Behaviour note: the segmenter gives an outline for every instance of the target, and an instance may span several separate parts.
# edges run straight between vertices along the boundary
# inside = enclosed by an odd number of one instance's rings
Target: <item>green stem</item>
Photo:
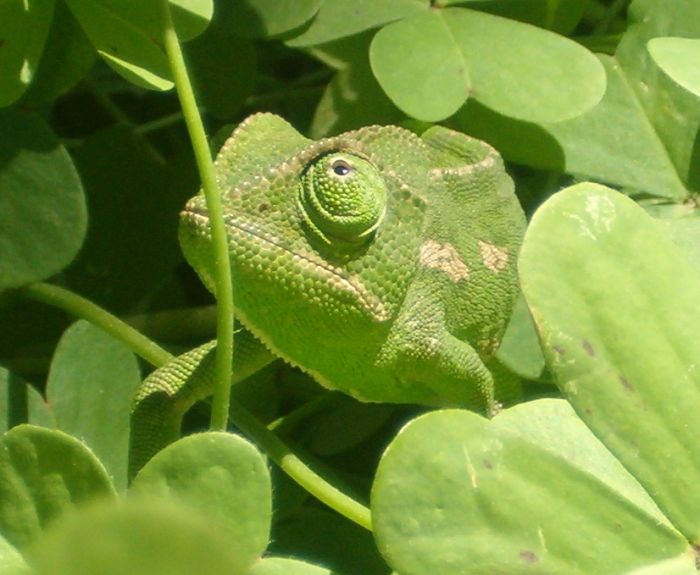
[[[203,124],[198,109],[193,89],[189,79],[180,45],[174,28],[168,0],[160,0],[164,22],[163,38],[174,81],[192,144],[200,175],[209,214],[214,254],[216,293],[218,307],[217,324],[216,383],[213,398],[210,429],[226,431],[229,412],[233,349],[234,319],[233,294],[227,236],[223,216],[223,211],[216,182],[212,158]]]
[[[352,521],[370,531],[372,530],[371,513],[369,509],[328,482],[315,472],[296,455],[290,449],[280,438],[268,429],[238,403],[232,407],[232,416],[237,426],[256,441],[261,449],[284,471],[300,485],[319,500]]]
[[[153,132],[180,122],[183,120],[183,116],[182,112],[176,112],[171,114],[155,119],[135,127],[134,130],[135,134],[144,135]]]
[[[91,322],[127,345],[138,355],[153,365],[160,366],[172,360],[173,356],[154,342],[118,318],[92,302],[64,288],[46,283],[35,283],[20,289],[19,292],[25,297],[63,310],[71,314]]]
[[[235,424],[266,452],[273,461],[295,481],[315,497],[330,507],[366,529],[371,530],[371,515],[369,509],[344,493],[317,474],[299,457],[273,432],[266,427],[241,405],[237,404],[231,408]],[[49,284],[37,283],[22,288],[19,293],[26,297],[58,308],[89,321],[124,342],[135,353],[156,367],[160,367],[172,360],[173,356],[120,319],[86,299],[63,288]]]

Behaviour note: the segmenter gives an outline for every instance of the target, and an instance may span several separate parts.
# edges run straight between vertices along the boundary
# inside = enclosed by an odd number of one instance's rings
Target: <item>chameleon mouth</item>
[[[256,226],[242,223],[231,216],[225,216],[224,221],[228,230],[234,232],[231,239],[238,238],[244,240],[253,237],[262,243],[288,254],[290,258],[300,260],[306,263],[325,279],[331,288],[352,293],[359,301],[363,309],[371,314],[375,320],[382,322],[389,319],[389,314],[383,303],[370,292],[357,277],[352,276],[348,277],[342,270],[303,253],[299,253],[292,250],[275,238],[264,232]],[[204,239],[211,240],[211,236],[209,224],[210,219],[205,209],[198,206],[187,205],[181,214],[182,219],[186,221],[197,236]]]

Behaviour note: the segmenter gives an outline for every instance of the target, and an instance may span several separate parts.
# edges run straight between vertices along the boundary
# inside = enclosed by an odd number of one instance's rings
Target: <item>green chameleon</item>
[[[487,144],[436,125],[420,136],[396,126],[371,126],[319,141],[308,140],[275,114],[257,114],[244,121],[222,147],[215,164],[223,202],[233,277],[235,316],[247,329],[236,334],[234,384],[278,357],[304,370],[323,386],[344,392],[362,401],[471,406],[493,412],[497,408],[492,375],[484,364],[498,347],[517,295],[516,259],[524,230],[524,217],[498,153]],[[187,353],[148,377],[137,395],[132,416],[132,474],[161,448],[178,437],[182,415],[196,401],[213,393],[213,342]],[[180,239],[184,254],[209,289],[213,291],[213,264],[208,213],[202,193],[190,200],[181,216]]]

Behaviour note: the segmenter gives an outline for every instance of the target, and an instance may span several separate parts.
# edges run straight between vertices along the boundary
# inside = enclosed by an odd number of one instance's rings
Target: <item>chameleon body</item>
[[[306,371],[321,384],[364,401],[458,405],[494,410],[493,381],[485,363],[498,347],[517,295],[516,259],[524,229],[524,217],[499,155],[487,144],[436,125],[420,136],[396,126],[372,126],[315,142],[304,137],[282,119],[272,114],[257,114],[244,121],[222,147],[215,162],[229,240],[236,316],[245,327],[234,369],[246,373],[276,356]],[[136,400],[134,424],[140,423],[139,407],[152,402],[148,417],[158,420],[211,392],[211,377],[189,376],[212,351],[211,345],[188,355],[191,368],[146,381]],[[191,198],[181,216],[180,239],[184,254],[210,290],[214,288],[209,219],[203,194]],[[135,442],[155,432],[137,430]]]

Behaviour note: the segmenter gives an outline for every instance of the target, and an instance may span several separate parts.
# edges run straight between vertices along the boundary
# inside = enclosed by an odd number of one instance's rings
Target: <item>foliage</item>
[[[0,364],[0,554],[0,573],[67,574],[103,573],[378,574],[471,573],[692,574],[700,532],[697,486],[700,337],[698,315],[700,147],[700,6],[695,0],[567,0],[373,0],[169,0],[104,0],[4,0],[0,8]],[[214,150],[238,122],[256,110],[274,110],[314,139],[371,123],[400,124],[419,132],[435,121],[490,142],[507,159],[521,201],[531,218],[520,261],[522,298],[492,368],[499,381],[519,382],[520,391],[492,421],[462,409],[423,411],[413,406],[365,405],[325,389],[289,366],[274,364],[233,388],[232,421],[250,436],[212,431],[188,436],[161,451],[127,487],[128,411],[135,388],[151,368],[215,335],[213,303],[182,260],[176,238],[177,212],[198,187],[204,151],[195,138],[198,166],[187,135],[197,111],[181,109],[173,86],[183,87],[166,40],[171,13]],[[370,502],[372,533],[347,520],[349,498]],[[202,403],[187,416],[185,434],[207,428],[207,405]],[[303,488],[265,459],[276,460]]]

